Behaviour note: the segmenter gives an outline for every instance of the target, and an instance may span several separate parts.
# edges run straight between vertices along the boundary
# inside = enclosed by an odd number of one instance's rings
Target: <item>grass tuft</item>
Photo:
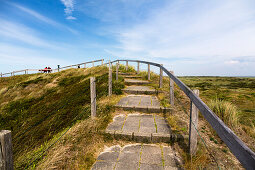
[[[229,102],[217,99],[213,100],[212,99],[209,103],[209,106],[215,114],[216,113],[220,118],[220,119],[230,127],[235,128],[238,126],[239,122],[239,118],[240,112],[237,108],[236,106]]]

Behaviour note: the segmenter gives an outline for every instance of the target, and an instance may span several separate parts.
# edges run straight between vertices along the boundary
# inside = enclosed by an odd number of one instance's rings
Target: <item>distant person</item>
[[[43,73],[47,73],[47,69],[49,68],[45,67],[43,71],[45,72]]]
[[[78,68],[80,68],[80,65],[78,65]]]
[[[51,67],[48,67],[48,73],[51,73],[52,69],[51,71]]]

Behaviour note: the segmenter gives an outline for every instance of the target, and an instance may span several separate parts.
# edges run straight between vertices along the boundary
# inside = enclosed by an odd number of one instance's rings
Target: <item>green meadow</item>
[[[232,104],[232,106],[236,107],[238,112],[237,116],[239,127],[247,133],[251,137],[255,138],[255,78],[241,77],[196,77],[190,76],[192,77],[179,77],[184,83],[192,89],[200,89],[200,96],[205,103],[208,104],[215,100],[228,102]]]

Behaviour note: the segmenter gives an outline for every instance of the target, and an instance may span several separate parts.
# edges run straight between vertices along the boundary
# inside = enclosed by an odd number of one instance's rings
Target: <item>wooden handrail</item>
[[[15,73],[30,71],[39,71],[37,72],[42,71],[57,71],[58,69],[62,69],[72,67],[81,65],[86,64],[98,62],[102,61],[101,62],[105,61],[102,59],[98,60],[96,60],[82,63],[78,64],[71,65],[58,68],[52,69],[28,69],[16,71],[11,72],[7,73],[1,73],[1,76],[7,75],[11,75]]]
[[[222,140],[227,146],[230,150],[240,162],[246,169],[254,169],[255,165],[255,153],[226,125],[198,96],[194,94],[194,92],[175,76],[168,71],[165,67],[157,63],[150,62],[137,60],[114,60],[116,61],[112,61],[112,63],[119,61],[138,62],[153,65],[163,70],[180,88],[190,99],[196,106],[205,118],[216,132]]]

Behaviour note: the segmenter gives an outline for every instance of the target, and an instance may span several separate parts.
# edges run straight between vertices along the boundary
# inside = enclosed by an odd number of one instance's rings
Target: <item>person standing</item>
[[[52,69],[51,71],[51,67],[48,67],[48,73],[51,73]]]

